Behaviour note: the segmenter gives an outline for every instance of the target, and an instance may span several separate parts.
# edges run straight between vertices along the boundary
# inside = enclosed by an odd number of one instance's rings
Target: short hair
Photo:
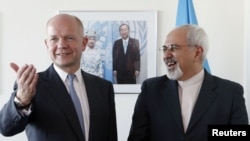
[[[122,23],[119,27],[119,31],[120,31],[122,26],[127,26],[128,30],[130,30],[130,28],[128,24],[124,23]]]
[[[66,15],[66,16],[74,18],[80,30],[80,32],[82,35],[83,37],[84,35],[84,27],[82,21],[77,17],[73,15],[67,14],[58,14],[61,15]],[[46,29],[47,28],[50,22],[55,16],[54,16],[48,20],[46,25]]]
[[[78,17],[74,16],[73,17],[75,18],[80,30],[82,35],[84,35],[84,27],[82,22]]]
[[[207,54],[209,47],[208,37],[207,34],[204,29],[197,25],[193,24],[184,24],[186,25],[182,25],[175,28],[176,29],[185,29],[187,30],[186,39],[188,45],[190,45],[201,46],[203,49],[202,61],[204,62],[207,56]]]

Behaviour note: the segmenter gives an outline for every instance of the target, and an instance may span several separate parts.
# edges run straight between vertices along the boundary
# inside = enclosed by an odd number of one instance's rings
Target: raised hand
[[[30,65],[25,64],[25,65],[19,68],[19,66],[14,63],[10,63],[11,68],[17,73],[17,85],[18,85],[16,97],[21,101],[23,105],[27,105],[31,103],[31,101],[34,96],[36,92],[36,86],[38,79],[38,74],[36,73],[36,69],[32,64]]]

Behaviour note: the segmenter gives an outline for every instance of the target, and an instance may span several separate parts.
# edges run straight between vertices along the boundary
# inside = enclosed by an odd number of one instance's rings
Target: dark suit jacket
[[[179,141],[183,140],[198,141],[207,141],[208,132],[207,128],[209,124],[248,124],[248,119],[243,92],[242,86],[236,83],[213,76],[205,71],[205,77],[196,103],[186,132],[184,133],[179,100],[178,87],[178,81],[170,80],[165,76],[158,77],[146,80],[143,84],[141,93],[139,95],[135,106],[132,124],[128,141]]]
[[[16,93],[14,92],[7,104],[5,104],[0,114],[0,130],[3,135],[7,136],[11,136],[23,131],[25,129],[29,141],[83,141],[84,139],[74,106],[65,86],[52,66],[45,71],[40,73],[39,72],[39,77],[36,94],[32,102],[32,114],[28,117],[22,116],[16,109],[13,100]],[[89,74],[82,71],[82,73],[86,87],[90,111],[90,118],[89,141],[117,141],[116,113],[115,110],[114,93],[112,83],[98,77]],[[14,89],[16,92],[16,85]]]
[[[138,40],[133,38],[129,38],[128,43],[126,54],[124,52],[123,43],[122,39],[119,39],[114,42],[113,51],[113,70],[116,70],[117,72],[117,81],[123,83],[128,84],[133,83],[131,84],[136,83],[135,72],[136,71],[140,71],[140,51],[139,42]]]

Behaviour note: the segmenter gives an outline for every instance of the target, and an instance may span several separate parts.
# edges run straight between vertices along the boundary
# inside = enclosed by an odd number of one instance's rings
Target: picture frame
[[[58,13],[65,13],[73,15],[79,18],[83,22],[84,28],[84,32],[91,30],[93,30],[99,35],[99,39],[96,42],[96,46],[102,49],[103,54],[104,66],[104,78],[112,82],[114,87],[115,94],[136,94],[140,92],[142,82],[146,79],[152,77],[156,76],[156,61],[157,39],[157,11],[85,11],[63,10],[59,10]],[[118,84],[116,78],[113,74],[112,65],[113,61],[112,52],[114,41],[120,38],[119,31],[119,27],[122,23],[126,23],[130,29],[129,33],[130,37],[135,38],[139,40],[140,48],[140,72],[136,79],[136,84]]]

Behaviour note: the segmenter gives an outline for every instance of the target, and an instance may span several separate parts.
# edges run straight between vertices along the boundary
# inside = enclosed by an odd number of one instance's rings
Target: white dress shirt
[[[184,129],[185,133],[188,126],[191,116],[192,112],[198,96],[201,86],[202,83],[204,78],[204,69],[197,74],[189,79],[184,81],[178,81],[179,87],[178,86],[179,92],[179,98],[181,107],[182,117]]]
[[[121,39],[123,40],[124,54],[126,54],[128,43],[129,38],[125,39]]]

